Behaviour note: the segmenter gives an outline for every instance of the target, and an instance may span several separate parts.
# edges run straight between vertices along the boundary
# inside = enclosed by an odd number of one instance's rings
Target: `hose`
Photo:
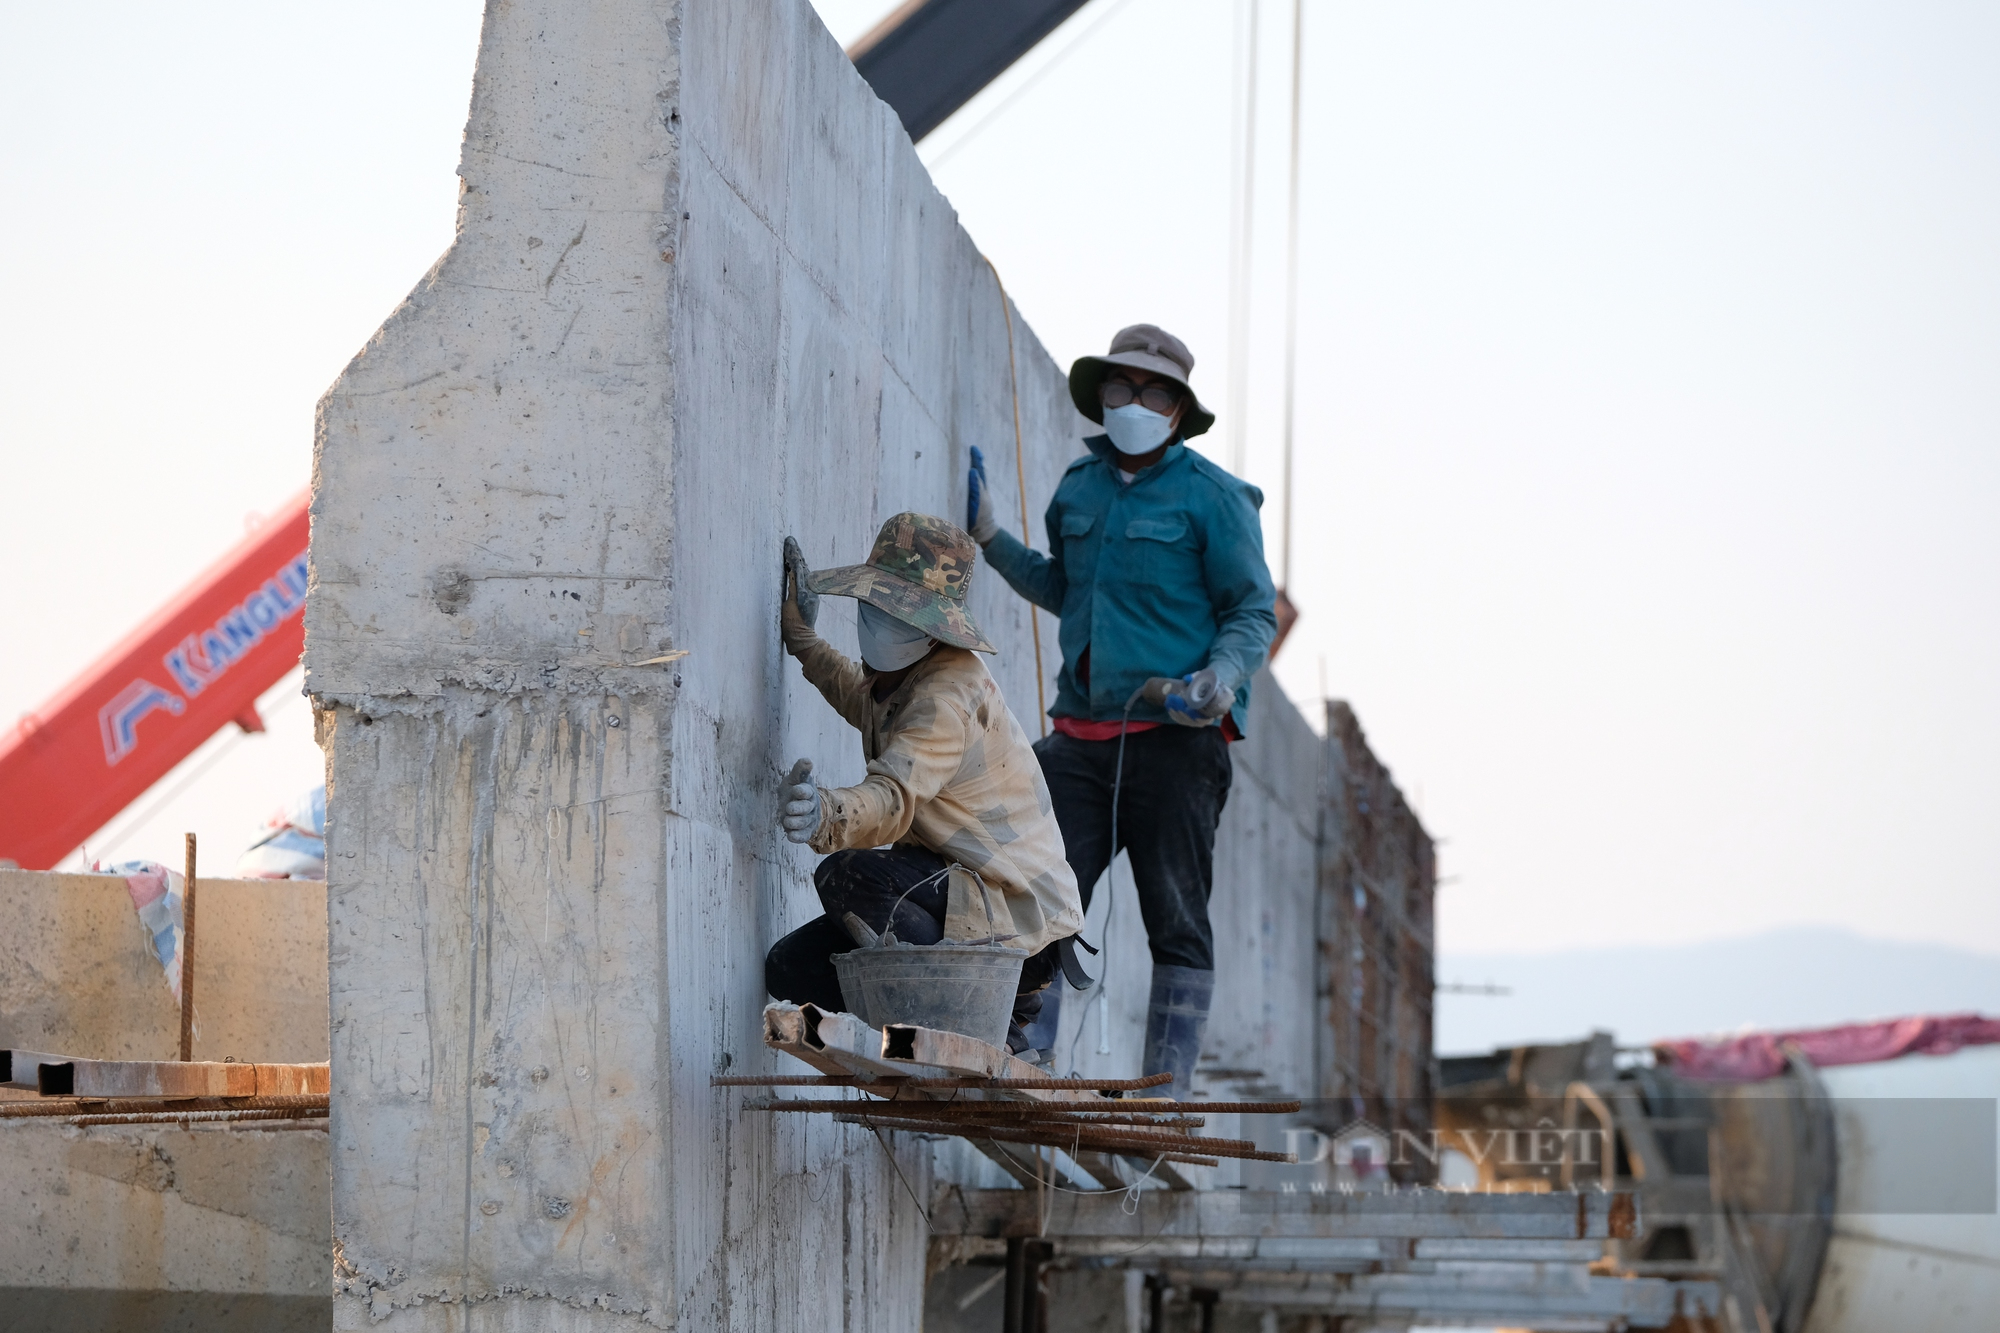
[[[1025,483],[1024,454],[1014,340],[1011,318],[1011,308],[1003,281],[990,257],[982,255],[993,274],[1001,296],[1007,335],[1017,466],[1017,487],[1020,504],[1023,542],[1030,545],[1029,514]],[[1038,608],[1031,601],[1029,607],[1034,651],[1040,735],[1045,738],[1048,733],[1048,726],[1041,638],[1039,630]]]

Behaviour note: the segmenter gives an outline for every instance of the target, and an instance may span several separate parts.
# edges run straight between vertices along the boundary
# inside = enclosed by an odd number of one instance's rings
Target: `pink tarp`
[[[1784,1044],[1793,1043],[1814,1066],[1831,1067],[1883,1061],[1913,1054],[1948,1055],[1966,1046],[2000,1043],[2000,1020],[1971,1014],[1898,1019],[1812,1030],[1753,1034],[1714,1040],[1693,1039],[1656,1042],[1653,1050],[1680,1076],[1719,1081],[1748,1081],[1775,1077],[1785,1072]]]

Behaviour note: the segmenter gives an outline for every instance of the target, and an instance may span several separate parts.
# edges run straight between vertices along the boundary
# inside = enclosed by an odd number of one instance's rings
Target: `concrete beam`
[[[1361,1239],[1366,1240],[1598,1241],[1638,1234],[1638,1197],[1625,1194],[1474,1194],[1429,1190],[1383,1194],[1299,1193],[1255,1190],[1143,1191],[1137,1211],[1126,1213],[1124,1191],[1062,1197],[1043,1218],[1033,1198],[1012,1190],[964,1191],[941,1191],[932,1210],[934,1234],[973,1237],[1048,1235],[1072,1244],[1097,1238],[1129,1244],[1135,1240],[1188,1238],[1230,1254],[1236,1241]],[[1256,1257],[1254,1245],[1242,1257]]]
[[[816,566],[861,559],[880,520],[901,509],[962,513],[966,445],[1008,453],[1014,420],[1006,315],[995,278],[925,174],[906,136],[802,0],[521,0],[487,10],[461,167],[457,241],[349,366],[319,408],[306,668],[328,754],[336,1326],[566,1328],[916,1329],[921,1303],[926,1145],[884,1146],[865,1129],[736,1113],[739,1091],[708,1087],[710,1074],[779,1069],[761,1040],[763,950],[816,911],[807,853],[779,839],[771,812],[780,775],[804,754],[835,784],[861,777],[860,744],[781,655],[776,630],[780,542],[795,534]],[[1025,470],[1039,510],[1082,432],[1054,364],[1015,318]],[[1026,604],[980,573],[971,609],[1001,651],[992,669],[1031,731],[1038,673]],[[828,598],[821,624],[836,644],[852,645],[851,604]],[[1019,513],[1009,466],[994,473],[1003,513]]]

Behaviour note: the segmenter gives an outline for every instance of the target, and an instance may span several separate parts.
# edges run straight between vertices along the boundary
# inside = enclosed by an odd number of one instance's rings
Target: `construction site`
[[[1460,1327],[1567,1333],[1975,1333],[2000,1303],[2000,1020],[1977,1015],[1634,1046],[1579,1012],[1573,1042],[1438,1055],[1438,843],[1367,732],[1369,699],[1295,702],[1268,669],[1297,613],[1268,573],[1255,662],[1195,721],[1234,738],[1212,841],[1212,962],[1200,969],[1163,958],[1143,827],[1119,830],[1127,760],[1135,703],[1186,723],[1203,656],[1064,731],[1061,699],[1089,687],[1063,637],[1077,617],[1029,594],[998,552],[1066,540],[1072,590],[1086,524],[1041,522],[1099,427],[919,159],[914,144],[1083,6],[914,0],[845,51],[804,0],[488,4],[463,139],[457,238],[318,401],[310,487],[0,744],[0,1187],[0,1329],[768,1330],[1365,1333]],[[929,515],[977,559],[923,588],[958,599],[1014,733],[980,713],[986,744],[1117,746],[1101,880],[992,901],[1001,855],[968,876],[983,935],[940,906],[938,942],[903,940],[910,887],[841,946],[838,997],[780,992],[777,942],[841,916],[827,886],[831,827],[887,769],[798,646],[812,637],[884,674],[866,597],[832,585]],[[326,785],[247,860],[195,842],[90,874],[51,869],[222,728],[261,728],[254,701],[302,660]],[[968,980],[861,987],[862,968],[937,964],[952,949],[1005,964],[1004,984],[976,1015]],[[1163,970],[1213,976],[1190,1047],[1162,1058]],[[1014,980],[1073,936],[1039,1001]],[[775,814],[803,792],[810,846]],[[925,839],[906,811],[896,848]]]

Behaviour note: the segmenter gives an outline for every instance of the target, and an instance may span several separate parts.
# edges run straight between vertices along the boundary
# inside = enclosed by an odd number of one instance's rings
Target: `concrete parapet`
[[[764,947],[815,912],[807,854],[779,840],[772,815],[778,776],[803,753],[835,784],[860,778],[859,744],[780,654],[776,631],[780,540],[795,533],[816,566],[859,559],[881,519],[902,509],[960,512],[967,444],[1011,453],[1014,410],[1007,323],[997,283],[895,123],[802,0],[525,2],[488,8],[465,143],[459,239],[322,401],[316,459],[307,670],[329,755],[334,1189],[339,1326],[444,1327],[916,1328],[923,1275],[922,1218],[882,1145],[861,1129],[741,1119],[707,1075],[774,1063],[758,1042]],[[1080,432],[1054,365],[1017,320],[1013,332],[1030,491],[1044,503]],[[1001,650],[993,670],[1031,728],[1037,680],[1026,606],[985,573],[971,607]],[[821,626],[837,644],[852,645],[851,604],[828,600]],[[925,1153],[901,1146],[899,1169],[919,1195],[930,1187]],[[1011,465],[993,468],[1003,513],[1018,514]]]
[[[179,1010],[146,931],[137,919],[125,881],[117,876],[0,870],[0,917],[9,923],[0,936],[0,1049],[23,1048],[95,1059],[174,1059],[178,1053]],[[327,1060],[326,886],[311,881],[215,880],[200,879],[194,968],[197,1012],[195,1059],[304,1063]]]
[[[58,1119],[0,1119],[0,1199],[6,1200],[7,1224],[0,1228],[0,1327],[15,1329],[85,1328],[120,1333],[182,1328],[263,1333],[328,1327],[328,1138],[323,1128],[286,1125],[282,1128],[135,1126],[75,1128]]]

